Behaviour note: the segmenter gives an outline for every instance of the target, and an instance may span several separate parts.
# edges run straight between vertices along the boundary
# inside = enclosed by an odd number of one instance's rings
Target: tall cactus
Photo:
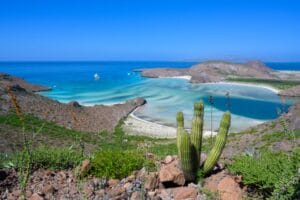
[[[198,102],[194,104],[194,114],[192,122],[192,129],[190,135],[184,128],[184,117],[182,112],[178,112],[176,117],[177,119],[177,142],[178,154],[180,159],[181,165],[186,181],[191,181],[195,180],[197,171],[197,167],[199,167],[201,157],[202,138],[203,130],[203,126],[204,106],[202,102]],[[204,174],[209,173],[213,168],[217,162],[220,156],[225,145],[227,136],[231,121],[231,116],[229,112],[224,113],[224,114],[220,124],[218,136],[217,134],[216,139],[214,146],[209,154],[207,159],[204,164],[203,168]]]
[[[177,134],[176,132],[177,139],[178,155],[180,154],[180,150],[179,145],[180,147],[180,139],[182,132],[183,134],[184,128],[184,117],[183,112],[177,112],[176,118],[177,122]]]
[[[183,131],[180,136],[179,149],[180,149],[179,153],[180,153],[179,155],[181,163],[181,167],[183,171],[186,181],[194,181],[196,177],[195,164],[195,160],[193,160],[193,151],[190,139],[190,137],[187,131],[183,130]]]
[[[206,174],[211,171],[217,162],[220,156],[225,145],[227,136],[231,121],[231,116],[229,112],[225,112],[221,121],[218,134],[217,134],[214,146],[210,152],[206,161],[205,162],[203,169],[205,174]]]
[[[196,163],[200,164],[201,156],[202,137],[203,129],[203,113],[204,109],[203,102],[198,102],[194,104],[194,115],[192,121],[191,138],[191,142],[195,152],[196,156]]]

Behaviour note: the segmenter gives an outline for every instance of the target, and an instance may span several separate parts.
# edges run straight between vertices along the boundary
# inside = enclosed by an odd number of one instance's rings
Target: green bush
[[[260,192],[266,197],[270,196],[274,190],[274,188],[279,188],[284,186],[279,183],[284,183],[296,177],[300,166],[299,149],[292,154],[291,155],[281,152],[264,151],[260,155],[256,156],[248,156],[244,155],[238,156],[234,158],[234,162],[228,166],[230,172],[235,174],[242,175],[243,179],[243,184],[256,188]],[[285,192],[288,191],[291,196],[297,186],[291,184],[290,188],[284,188]]]
[[[145,158],[143,154],[141,152],[133,150],[124,150],[126,151],[118,150],[102,150],[104,151],[100,151],[95,154],[93,159],[92,160],[91,170],[91,174],[98,177],[121,178],[125,177],[131,174],[134,170],[138,170],[142,168],[145,162]]]
[[[71,149],[67,148],[59,148],[47,147],[43,146],[41,147],[37,147],[39,148],[33,150],[31,154],[31,167],[33,170],[41,168],[46,169],[59,170],[66,169],[70,169],[75,167],[80,164],[80,163],[84,158],[81,153]],[[26,156],[24,151],[19,153],[18,153],[13,160],[13,162],[18,169],[26,164],[24,159],[27,155]]]

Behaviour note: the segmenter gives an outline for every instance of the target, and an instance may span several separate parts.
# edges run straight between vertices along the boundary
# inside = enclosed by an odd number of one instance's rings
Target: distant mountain
[[[226,80],[226,78],[231,77],[239,77],[271,79],[279,78],[273,74],[274,71],[263,63],[259,61],[251,61],[243,64],[237,63],[233,63],[221,61],[208,61],[198,64],[194,65],[190,68],[186,69],[166,68],[140,69],[142,76],[155,78],[160,77],[166,77],[187,76],[191,76],[191,82],[194,83],[217,82]]]

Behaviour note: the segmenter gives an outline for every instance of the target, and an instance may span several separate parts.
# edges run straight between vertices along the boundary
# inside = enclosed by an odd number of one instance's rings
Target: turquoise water
[[[194,63],[188,62],[20,62],[18,63],[8,62],[6,63],[0,63],[0,71],[5,72],[22,77],[31,82],[46,85],[52,87],[53,91],[43,92],[41,94],[56,100],[63,102],[67,102],[75,100],[85,105],[104,104],[111,104],[123,102],[136,97],[144,97],[148,103],[145,107],[136,111],[135,115],[144,119],[163,124],[171,125],[175,125],[175,116],[177,111],[184,111],[187,122],[186,125],[189,127],[192,115],[193,103],[201,99],[203,100],[206,106],[205,113],[205,128],[210,128],[210,106],[207,98],[212,95],[214,100],[213,111],[213,127],[217,127],[222,114],[228,109],[226,93],[230,93],[230,110],[233,114],[232,127],[232,131],[237,131],[262,122],[276,118],[278,115],[278,109],[282,109],[282,100],[273,92],[267,89],[257,87],[236,85],[220,84],[190,84],[187,80],[167,78],[158,79],[142,78],[139,73],[134,73],[132,69],[141,68],[164,67],[175,67],[182,68],[189,67]],[[100,80],[94,80],[94,73],[100,74]],[[287,99],[285,109],[292,104],[291,100]],[[279,69],[280,64],[276,63],[276,69]],[[287,65],[284,65],[284,69],[288,69]]]

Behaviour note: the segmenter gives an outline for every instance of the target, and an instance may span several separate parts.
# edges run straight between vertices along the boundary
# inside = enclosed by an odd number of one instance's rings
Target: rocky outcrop
[[[180,200],[196,200],[207,199],[207,196],[201,192],[203,188],[201,184],[189,183],[182,185],[171,184],[165,185],[158,172],[147,172],[144,167],[141,170],[133,172],[131,175],[120,180],[116,179],[112,179],[100,178],[88,176],[83,179],[78,179],[75,173],[69,170],[55,171],[40,169],[36,170],[31,174],[26,188],[25,195],[26,199],[123,199],[138,200],[142,199],[157,200],[165,200],[169,199]],[[232,176],[223,171],[218,173],[204,179],[204,187],[220,195],[222,200],[232,199],[234,200],[242,199],[243,192],[239,185],[241,177]],[[17,177],[17,173],[12,170],[0,171],[0,199],[19,199],[22,195]],[[163,165],[173,165],[177,160],[177,156],[168,156],[164,161],[160,162]],[[89,162],[86,160],[78,167],[82,169],[87,167]]]
[[[242,77],[250,77],[272,79],[277,77],[272,74],[273,70],[267,67],[266,65],[259,61],[253,61],[243,64],[232,63],[220,61],[208,61],[210,62],[205,62],[195,65],[190,68],[186,69],[166,68],[143,69],[137,70],[141,72],[142,76],[154,78],[163,77],[187,76],[191,76],[191,83],[215,82],[222,81],[229,77],[235,76]]]
[[[282,150],[288,152],[292,150],[296,145],[300,143],[300,137],[296,137],[295,140],[289,138],[288,136],[280,138],[280,136],[275,136],[275,138],[278,137],[278,140],[268,140],[264,138],[271,138],[273,134],[283,133],[284,135],[288,134],[295,133],[300,130],[300,103],[297,103],[289,108],[288,112],[280,115],[277,119],[270,121],[264,123],[254,127],[252,127],[238,134],[233,134],[229,137],[221,157],[221,160],[231,161],[234,156],[243,153],[254,154],[256,151],[256,149],[264,148],[269,147],[267,148],[278,150]]]
[[[142,98],[137,98],[126,102],[126,103],[111,105],[113,106],[98,105],[86,107],[81,105],[77,102],[72,102],[68,104],[64,104],[34,93],[34,91],[41,91],[44,87],[30,84],[22,80],[12,76],[3,74],[0,77],[0,114],[8,113],[10,110],[14,108],[11,102],[11,98],[8,93],[7,86],[11,86],[11,92],[15,95],[18,102],[23,113],[30,114],[46,120],[54,122],[65,127],[88,132],[98,132],[103,130],[107,130],[111,131],[116,126],[120,119],[124,118],[126,116],[136,108],[146,103],[146,101]]]
[[[0,73],[0,86],[4,88],[5,87],[10,86],[16,89],[23,89],[29,92],[37,92],[51,90],[51,88],[34,84],[30,84],[28,83],[24,80],[20,78],[3,73]]]
[[[229,200],[227,199],[234,200],[239,200],[243,198],[243,191],[240,187],[239,184],[241,181],[241,177],[234,177],[228,174],[224,171],[221,172],[216,174],[215,174],[210,177],[207,178],[204,182],[204,187],[208,189],[212,192],[218,193],[217,194],[220,200]]]
[[[280,91],[279,94],[281,96],[296,97],[300,97],[300,85],[298,85],[293,87]]]

